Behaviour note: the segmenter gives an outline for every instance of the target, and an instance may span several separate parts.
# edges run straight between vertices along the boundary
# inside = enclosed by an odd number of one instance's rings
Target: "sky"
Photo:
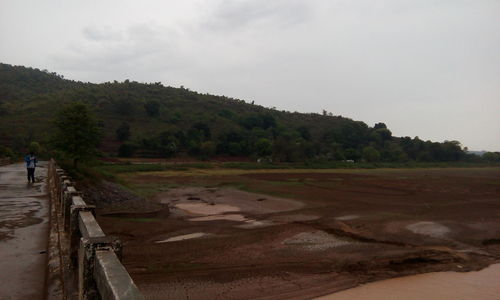
[[[232,97],[281,110],[319,113],[323,110],[364,122],[370,126],[383,121],[395,136],[409,136],[431,141],[457,140],[471,150],[500,151],[500,0],[200,0],[138,0],[0,0],[0,62],[49,70],[70,79],[93,82],[120,81],[127,79],[143,82],[161,82],[165,85],[188,88],[200,92]]]

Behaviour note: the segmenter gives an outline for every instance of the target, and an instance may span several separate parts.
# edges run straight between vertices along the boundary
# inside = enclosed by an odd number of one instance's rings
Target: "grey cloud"
[[[73,43],[61,53],[52,57],[52,59],[58,68],[64,70],[71,70],[75,72],[94,74],[99,73],[104,81],[105,76],[113,77],[115,73],[127,74],[132,70],[139,73],[146,74],[161,70],[175,69],[185,60],[180,57],[181,52],[175,48],[179,37],[176,32],[156,24],[142,23],[133,25],[121,30],[109,28],[85,28],[81,33],[87,40],[79,40]]]
[[[94,26],[88,26],[90,27],[85,27],[82,32],[84,37],[89,40],[98,42],[105,41],[119,41],[123,39],[123,35],[122,33],[118,31],[114,31],[112,28],[108,27],[102,28],[98,28]]]
[[[263,23],[274,26],[286,26],[303,22],[310,19],[313,9],[313,3],[317,1],[295,0],[277,0],[273,1],[261,0],[222,0],[214,9],[211,16],[204,25],[208,28],[215,31],[224,30],[237,30]]]

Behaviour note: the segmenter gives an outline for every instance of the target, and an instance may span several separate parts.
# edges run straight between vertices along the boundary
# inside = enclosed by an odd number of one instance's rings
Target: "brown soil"
[[[99,216],[99,221],[107,234],[119,235],[124,242],[124,264],[147,299],[306,299],[355,286],[361,283],[410,274],[447,270],[460,271],[477,270],[500,260],[500,169],[427,169],[415,170],[331,172],[247,173],[236,175],[162,177],[144,174],[127,178],[134,183],[152,182],[182,186],[157,195],[151,200],[168,206],[171,214],[148,214],[131,210],[126,214]],[[260,193],[244,192],[229,188],[244,182],[244,189]],[[210,211],[209,206],[219,207]]]

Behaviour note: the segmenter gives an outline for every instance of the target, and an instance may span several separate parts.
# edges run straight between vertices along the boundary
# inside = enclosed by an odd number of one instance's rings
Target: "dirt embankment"
[[[136,217],[142,215],[151,217],[158,216],[168,216],[169,212],[168,207],[157,202],[146,201],[146,200],[128,191],[122,186],[112,182],[107,181],[96,183],[79,182],[77,185],[78,190],[81,190],[87,203],[91,205],[95,205],[97,214],[102,215],[111,214],[117,216],[117,217],[130,215]]]
[[[137,176],[134,182],[174,183],[179,186],[157,195],[146,206],[168,207],[170,214],[144,214],[139,204],[128,210],[126,201],[113,203],[114,212],[99,215],[99,221],[107,233],[119,235],[125,242],[124,263],[139,287],[149,299],[181,298],[200,299],[306,299],[344,289],[366,282],[405,275],[444,270],[462,271],[477,270],[500,260],[500,170],[456,170],[450,169],[355,173],[324,172],[320,173],[261,173],[220,176],[186,177]],[[247,190],[260,190],[260,194],[227,187],[236,183],[244,183]]]

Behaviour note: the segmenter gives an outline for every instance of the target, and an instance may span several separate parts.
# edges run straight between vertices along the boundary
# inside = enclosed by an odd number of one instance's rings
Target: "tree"
[[[297,133],[298,131],[300,135],[304,140],[308,141],[311,140],[311,135],[309,130],[310,129],[305,126],[300,126],[302,127],[297,128]]]
[[[350,160],[356,161],[360,159],[361,157],[361,156],[357,150],[352,148],[349,148],[345,150],[343,154],[344,154],[345,159]]]
[[[264,138],[260,138],[256,143],[255,146],[255,150],[256,154],[262,157],[272,155],[273,145],[268,139]]]
[[[482,155],[483,160],[484,160],[488,162],[500,162],[500,152],[487,152]]]
[[[30,152],[37,154],[39,154],[40,150],[40,146],[38,142],[31,142],[28,148],[29,152],[32,153]]]
[[[134,145],[126,143],[125,143],[121,145],[120,146],[118,150],[118,156],[121,157],[131,157],[135,154],[136,148]]]
[[[201,144],[200,150],[202,159],[206,160],[215,155],[216,151],[216,144],[211,141],[206,141]]]
[[[55,131],[51,141],[54,147],[64,153],[68,158],[73,160],[74,167],[77,168],[79,162],[88,160],[97,154],[97,146],[100,144],[101,132],[98,126],[97,122],[87,106],[83,103],[75,102],[63,108],[57,113],[54,121]]]
[[[368,146],[364,148],[362,153],[363,159],[364,159],[369,162],[376,162],[380,160],[380,153],[374,148],[370,146]]]
[[[144,107],[148,116],[153,117],[158,116],[160,113],[160,104],[158,101],[152,100],[150,100],[144,103]]]
[[[128,123],[124,122],[117,128],[116,132],[116,136],[118,140],[122,142],[128,140],[131,134],[130,131],[130,126]]]
[[[8,147],[1,145],[0,146],[0,157],[13,157],[15,156],[13,150]]]

